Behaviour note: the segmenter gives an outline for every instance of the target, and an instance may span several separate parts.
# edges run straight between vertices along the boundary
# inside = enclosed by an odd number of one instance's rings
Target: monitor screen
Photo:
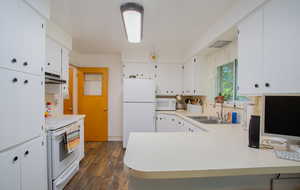
[[[265,96],[265,107],[264,128],[264,132],[266,133],[280,135],[300,137],[300,96]]]

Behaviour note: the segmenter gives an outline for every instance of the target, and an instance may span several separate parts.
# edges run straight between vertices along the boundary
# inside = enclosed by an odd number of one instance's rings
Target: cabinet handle
[[[13,78],[12,82],[14,83],[18,82],[18,79],[17,78]]]
[[[257,84],[254,85],[255,88],[259,88],[259,85]]]
[[[28,84],[29,81],[28,80],[24,80],[24,84]]]
[[[265,83],[266,88],[267,87],[270,87],[270,84],[269,83]]]
[[[24,156],[26,156],[30,153],[29,152],[27,149],[24,154]]]
[[[11,63],[16,63],[17,61],[16,57],[15,59],[14,57],[11,61]]]
[[[18,156],[15,156],[13,159],[13,163],[14,163],[18,160]]]
[[[49,62],[46,64],[49,66],[52,64]]]
[[[24,66],[28,66],[28,62],[24,62],[23,65]]]
[[[166,91],[167,94],[169,91]]]

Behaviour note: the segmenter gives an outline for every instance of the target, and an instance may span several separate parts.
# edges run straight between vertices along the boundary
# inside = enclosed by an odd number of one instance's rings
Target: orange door
[[[107,141],[108,133],[108,128],[107,124],[108,118],[108,68],[78,68],[78,110],[79,114],[83,114],[86,115],[85,122],[85,141]]]
[[[65,99],[64,100],[64,114],[73,114],[73,68],[70,67],[69,70],[69,97]]]

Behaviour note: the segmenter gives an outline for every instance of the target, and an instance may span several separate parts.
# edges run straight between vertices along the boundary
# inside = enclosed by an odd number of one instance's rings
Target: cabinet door
[[[40,137],[40,138],[35,139],[23,145],[22,146],[21,151],[20,153],[22,158],[21,161],[21,178],[22,190],[46,190],[47,188],[47,169],[46,171],[47,166],[46,159],[47,161],[46,154],[46,145],[44,141],[44,137]]]
[[[184,70],[183,79],[183,83],[184,95],[193,95],[194,79],[194,73],[193,66],[193,62],[189,62],[185,64],[184,65]]]
[[[264,54],[264,73],[265,77],[264,84],[266,92],[279,93],[300,93],[300,76],[299,72],[300,68],[299,59],[299,48],[300,40],[299,36],[300,30],[300,1],[296,0],[288,0],[284,1],[278,0],[272,0],[265,5],[264,10],[264,46],[263,50]]]
[[[47,58],[46,65],[46,72],[55,73],[53,74],[61,75],[61,52],[62,50],[59,44],[52,40],[53,39],[47,38],[46,41],[46,60]]]
[[[0,153],[0,179],[0,185],[1,189],[6,190],[19,190],[21,189],[21,185],[20,178],[21,177],[20,170],[20,161],[21,159],[17,148],[11,150]]]
[[[18,45],[19,45],[21,37],[20,39],[20,29],[17,27],[20,25],[19,0],[13,0],[3,1],[4,0],[0,1],[0,21],[1,25],[0,36],[0,67],[3,67],[12,69],[16,69],[20,64],[20,58],[19,54],[20,50]]]
[[[158,114],[156,118],[156,131],[159,132],[166,132],[167,130],[168,121],[166,117],[165,116],[167,115],[162,114]]]
[[[207,87],[208,73],[207,69],[206,60],[202,57],[197,57],[193,61],[197,62],[194,65],[194,90],[193,94],[199,96],[203,96],[207,95]]]
[[[238,52],[238,61],[239,59],[238,68],[238,93],[242,95],[258,95],[262,92],[263,86],[263,81],[262,77],[263,69],[263,11],[260,9],[249,16],[244,20],[240,23],[239,27],[238,46],[239,51]]]
[[[61,78],[64,80],[66,80],[66,83],[62,85],[62,93],[64,98],[68,97],[69,95],[69,87],[68,89],[69,85],[69,51],[67,49],[63,48],[62,51],[62,69]]]
[[[0,74],[1,78],[0,83],[0,107],[3,109],[0,109],[0,119],[1,123],[0,127],[1,131],[0,136],[0,151],[7,148],[20,143],[27,139],[22,135],[22,131],[20,130],[20,126],[22,126],[22,120],[19,118],[22,118],[22,99],[30,100],[33,96],[25,96],[22,92],[21,87],[22,89],[22,73],[17,72],[4,69],[0,69]],[[31,107],[29,105],[28,109]],[[35,101],[34,99],[31,100]]]
[[[182,65],[178,64],[159,64],[158,66],[157,64],[156,75],[157,76],[156,80],[158,88],[158,94],[161,95],[173,96],[175,95],[182,94],[182,80],[183,72]]]
[[[20,130],[23,138],[27,140],[36,137],[40,136],[42,132],[44,121],[43,110],[44,112],[44,91],[43,78],[40,76],[36,76],[27,74],[23,74],[21,78],[20,85],[22,97],[21,98],[21,102],[20,107],[21,105],[22,114],[21,118],[22,122],[20,126]]]
[[[45,37],[46,39],[45,21],[42,17],[27,4],[22,1],[20,4],[21,23],[19,26],[19,34],[21,38],[19,46],[20,46],[22,51],[20,52],[21,56],[20,70],[26,72],[34,74],[40,75],[44,72],[45,58]]]
[[[43,117],[44,105],[44,94],[42,80],[42,76],[36,76],[13,71],[8,70],[0,69],[0,76],[3,78],[0,81],[1,94],[0,95],[0,106],[6,109],[1,109],[0,114],[1,119],[1,123],[0,130],[1,128],[0,139],[0,150],[7,148],[38,136],[40,135],[42,131],[41,129],[43,125],[44,115]]]
[[[182,118],[176,117],[176,126],[178,130],[178,131],[183,132],[187,131],[186,130],[184,126],[184,122],[185,124],[184,120],[180,119]]]
[[[150,63],[144,64],[146,63],[127,63],[123,65],[123,72],[124,78],[128,78],[131,76],[135,76],[136,78],[147,79],[154,79],[154,69],[155,65]]]

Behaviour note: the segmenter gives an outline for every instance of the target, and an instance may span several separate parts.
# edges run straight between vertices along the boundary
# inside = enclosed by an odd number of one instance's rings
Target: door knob
[[[71,107],[67,109],[70,111],[72,111],[74,109]]]
[[[106,107],[104,110],[105,112],[109,110],[107,109]]]

